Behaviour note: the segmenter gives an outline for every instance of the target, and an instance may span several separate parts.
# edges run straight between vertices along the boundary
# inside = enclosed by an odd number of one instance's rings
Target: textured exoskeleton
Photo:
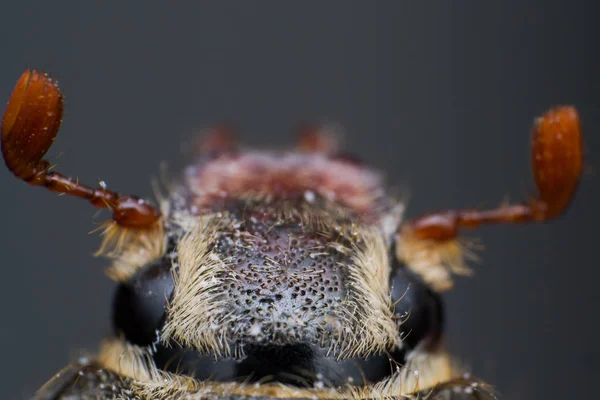
[[[304,130],[298,147],[288,151],[240,150],[227,132],[217,128],[201,142],[200,151],[180,176],[166,182],[157,207],[136,197],[118,194],[103,187],[94,190],[52,170],[43,158],[57,134],[62,116],[62,97],[55,82],[43,74],[27,70],[19,80],[2,122],[2,152],[7,166],[20,180],[87,200],[96,207],[111,209],[114,218],[104,225],[104,240],[98,253],[113,259],[106,273],[117,282],[113,312],[113,334],[103,341],[94,359],[81,360],[63,370],[38,391],[35,398],[49,400],[98,399],[375,399],[459,399],[495,397],[489,386],[465,373],[447,352],[443,332],[444,312],[440,292],[452,287],[452,273],[466,273],[464,244],[458,238],[458,228],[473,228],[484,223],[544,221],[560,215],[571,201],[581,174],[581,140],[577,113],[570,106],[552,109],[535,123],[533,139],[533,164],[539,195],[527,204],[506,205],[490,210],[443,211],[404,222],[404,202],[388,193],[379,172],[346,155],[338,153],[332,136],[320,129]]]

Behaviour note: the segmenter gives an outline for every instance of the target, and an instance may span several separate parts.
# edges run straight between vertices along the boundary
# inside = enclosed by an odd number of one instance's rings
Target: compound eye
[[[443,332],[444,318],[444,313],[442,301],[439,295],[432,290],[418,275],[403,266],[397,266],[392,276],[392,299],[395,305],[394,314],[399,324],[399,330],[403,343],[407,346],[407,350],[411,350],[421,344],[426,347],[435,346],[438,342]]]
[[[166,305],[172,295],[174,287],[173,276],[171,271],[172,263],[170,259],[164,258],[141,269],[127,281],[120,283],[115,294],[113,306],[113,324],[117,332],[124,334],[127,340],[131,343],[142,346],[149,345],[157,341],[159,332],[164,323]]]

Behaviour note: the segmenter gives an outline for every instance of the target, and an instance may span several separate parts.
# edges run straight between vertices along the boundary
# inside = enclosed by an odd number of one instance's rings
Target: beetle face
[[[579,183],[583,162],[579,116],[572,106],[555,107],[535,121],[532,138],[532,164],[538,195],[525,204],[511,204],[488,210],[447,210],[426,215],[402,224],[403,204],[386,194],[379,174],[346,156],[337,155],[331,137],[319,131],[305,132],[296,151],[286,153],[237,151],[231,137],[219,131],[203,143],[201,158],[187,168],[180,183],[169,184],[168,196],[161,200],[160,210],[141,199],[100,188],[95,190],[53,170],[43,158],[55,138],[62,120],[63,98],[54,80],[35,71],[26,71],[20,78],[8,104],[0,129],[3,159],[11,172],[27,183],[88,200],[95,207],[111,209],[113,220],[105,225],[105,238],[99,252],[115,259],[107,274],[119,283],[114,303],[115,336],[104,341],[97,360],[65,369],[39,391],[38,398],[206,399],[257,398],[416,398],[480,397],[492,396],[487,385],[467,377],[453,365],[442,340],[443,309],[438,293],[452,286],[451,273],[469,273],[457,231],[486,224],[541,222],[560,216],[569,206]]]
[[[375,174],[357,165],[324,156],[256,153],[249,155],[224,155],[199,166],[175,195],[179,203],[171,200],[170,243],[162,256],[139,269],[120,285],[116,295],[114,312],[116,329],[133,345],[153,347],[148,353],[157,369],[190,376],[196,379],[226,382],[277,382],[292,386],[337,388],[349,385],[363,386],[388,379],[406,364],[408,356],[427,339],[429,348],[436,348],[440,335],[442,315],[439,299],[420,279],[397,261],[392,246],[393,232],[400,221],[399,204],[381,196],[369,199],[380,209],[362,215],[325,197],[329,188],[312,184],[309,190],[291,181],[296,164],[321,164],[323,169],[304,179],[317,181],[333,169],[365,179],[343,189],[358,194],[364,188],[374,185]],[[201,194],[192,190],[194,180],[212,168],[214,163],[221,164],[219,169],[262,169],[273,175],[268,190],[278,187],[278,193],[231,193],[215,201],[214,193],[203,186]],[[227,182],[228,186],[249,187],[249,182]],[[345,199],[354,205],[359,199]]]

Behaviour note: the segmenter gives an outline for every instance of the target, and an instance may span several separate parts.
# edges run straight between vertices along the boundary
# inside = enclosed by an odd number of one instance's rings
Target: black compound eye
[[[174,287],[173,277],[171,269],[172,261],[166,257],[141,269],[127,281],[121,283],[116,290],[113,307],[113,324],[117,332],[124,334],[128,341],[137,345],[145,346],[154,343],[158,337],[158,332],[164,324],[166,305],[172,294]]]
[[[398,266],[392,276],[392,299],[395,303],[394,315],[402,322],[399,328],[403,342],[409,350],[414,348],[422,342],[426,347],[436,345],[443,332],[444,316],[442,298],[435,292],[415,273],[403,266]]]

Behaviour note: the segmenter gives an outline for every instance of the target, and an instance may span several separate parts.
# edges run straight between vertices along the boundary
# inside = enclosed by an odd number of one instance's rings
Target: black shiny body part
[[[396,365],[387,354],[375,355],[365,359],[359,357],[343,360],[337,360],[331,356],[327,356],[323,350],[313,345],[301,344],[281,346],[271,345],[260,346],[250,345],[246,346],[246,357],[240,361],[229,358],[221,358],[217,360],[212,356],[203,355],[194,350],[181,348],[174,344],[170,346],[157,345],[152,358],[159,369],[193,377],[197,379],[219,382],[237,381],[242,382],[265,382],[274,381],[300,387],[312,387],[317,381],[322,382],[325,387],[339,387],[348,383],[360,385],[375,382],[392,374]],[[397,360],[400,364],[403,360]]]
[[[38,391],[32,400],[95,400],[104,399],[137,400],[143,399],[136,392],[137,388],[132,380],[122,377],[115,373],[102,368],[97,364],[83,361],[71,365],[59,373]],[[410,396],[397,396],[388,398],[392,400],[412,400],[416,398],[431,400],[492,400],[496,397],[483,383],[470,377],[462,377]],[[287,400],[289,399],[259,396],[230,394],[226,395],[208,392],[204,395],[191,397],[194,400]],[[300,398],[295,400],[309,400]]]
[[[444,327],[444,308],[441,296],[424,283],[421,277],[395,260],[392,272],[391,287],[392,298],[394,302],[394,314],[401,324],[399,329],[402,337],[405,350],[414,349],[417,345],[421,345],[427,349],[437,345],[443,333]]]
[[[172,261],[165,257],[143,268],[131,277],[128,281],[120,283],[115,294],[113,304],[113,323],[117,334],[123,334],[131,343],[141,346],[148,346],[158,341],[158,333],[164,324],[166,303],[170,298],[174,288],[172,272]]]

